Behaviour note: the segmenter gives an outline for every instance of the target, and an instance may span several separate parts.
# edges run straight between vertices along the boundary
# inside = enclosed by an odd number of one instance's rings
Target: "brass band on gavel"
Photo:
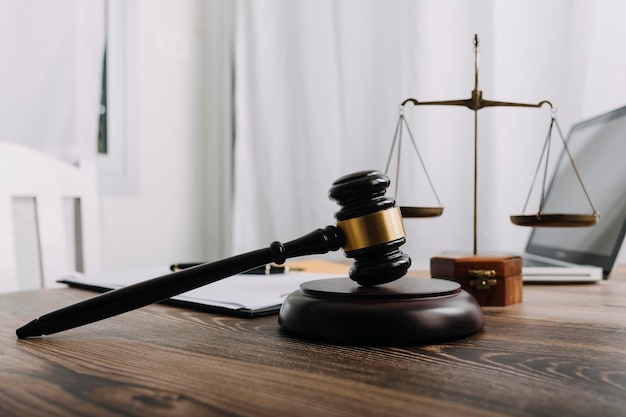
[[[390,242],[405,237],[405,232],[399,207],[394,207],[387,209],[372,213],[362,216],[337,222],[337,227],[344,233],[346,242],[343,249],[347,252]]]

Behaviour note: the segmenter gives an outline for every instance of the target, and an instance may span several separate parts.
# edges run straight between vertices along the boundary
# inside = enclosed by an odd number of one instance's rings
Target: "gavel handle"
[[[18,338],[31,337],[52,334],[91,323],[111,317],[164,300],[188,291],[271,262],[282,264],[289,258],[335,251],[344,246],[344,235],[336,226],[328,226],[323,229],[318,229],[300,238],[286,243],[274,242],[267,249],[261,249],[210,263],[203,264],[98,295],[47,314],[30,322],[16,331]]]

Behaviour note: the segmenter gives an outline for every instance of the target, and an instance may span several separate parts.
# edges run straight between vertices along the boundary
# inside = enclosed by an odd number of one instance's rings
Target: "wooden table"
[[[609,281],[590,285],[524,286],[524,303],[505,307],[484,308],[486,323],[484,330],[466,339],[430,346],[372,347],[351,347],[301,340],[281,333],[275,316],[253,319],[242,319],[155,305],[97,323],[39,339],[17,340],[15,329],[43,313],[93,295],[89,292],[72,289],[43,290],[0,295],[0,416],[215,416],[482,416],[626,416],[626,268],[621,267]]]

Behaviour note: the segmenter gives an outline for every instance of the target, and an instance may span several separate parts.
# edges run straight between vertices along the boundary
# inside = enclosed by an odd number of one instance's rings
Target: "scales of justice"
[[[427,171],[410,128],[405,117],[405,106],[412,104],[416,106],[460,106],[474,111],[473,209],[473,252],[442,255],[431,258],[430,265],[431,277],[450,279],[465,284],[463,287],[472,293],[478,300],[481,305],[502,306],[521,302],[523,286],[521,274],[522,261],[520,257],[492,254],[480,254],[477,247],[478,213],[478,112],[482,109],[492,107],[513,107],[540,108],[545,105],[550,108],[551,118],[549,128],[531,185],[521,214],[509,216],[514,225],[536,227],[583,227],[595,225],[599,219],[599,214],[595,208],[584,185],[566,141],[556,119],[556,109],[550,101],[544,100],[534,104],[487,100],[483,97],[483,93],[479,88],[479,38],[474,35],[474,88],[469,99],[438,101],[419,101],[413,98],[406,99],[400,106],[399,115],[385,171],[388,172],[395,151],[397,153],[395,179],[395,198],[398,199],[398,185],[400,177],[400,166],[403,129],[407,132],[428,184],[438,204],[434,207],[421,207],[401,206],[401,211],[404,218],[420,218],[441,216],[443,212],[443,207]],[[548,166],[552,134],[555,127],[572,169],[590,207],[590,214],[572,213],[548,213],[544,212]],[[535,186],[543,169],[538,210],[529,214],[527,210]],[[477,290],[488,290],[499,283],[495,276],[503,276],[502,284],[492,293]]]
[[[407,206],[401,207],[403,218],[437,217],[443,213],[443,208],[425,166],[405,117],[405,106],[410,103],[416,106],[462,106],[474,111],[474,180],[473,255],[477,255],[477,247],[478,163],[478,111],[484,108],[493,107],[516,107],[539,108],[546,104],[551,110],[551,120],[548,132],[532,183],[522,212],[526,212],[538,175],[543,166],[543,177],[539,208],[535,213],[529,214],[511,215],[511,220],[515,225],[538,227],[579,227],[595,225],[599,219],[599,215],[594,206],[586,190],[556,119],[556,109],[553,104],[546,100],[533,104],[485,100],[482,91],[478,89],[479,71],[479,44],[478,35],[474,36],[475,72],[475,85],[470,98],[463,100],[433,101],[419,101],[413,98],[406,99],[400,106],[400,113],[385,172],[387,174],[397,143],[396,188],[396,195],[400,174],[400,156],[403,128],[406,129],[423,170],[433,193],[439,205],[438,207],[413,207]],[[589,203],[592,212],[588,214],[556,213],[544,213],[543,208],[545,201],[546,182],[548,171],[548,156],[552,133],[554,127],[556,127],[565,150],[583,192]]]

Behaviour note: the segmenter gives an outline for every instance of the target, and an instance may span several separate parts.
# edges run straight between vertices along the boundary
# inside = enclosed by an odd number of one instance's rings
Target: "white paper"
[[[264,275],[258,274],[243,274],[235,275],[173,297],[172,300],[185,301],[207,306],[220,307],[235,310],[243,309],[256,310],[280,306],[287,295],[297,290],[301,283],[312,280],[342,277],[342,274],[316,273],[297,271],[292,271],[285,273]],[[95,274],[83,274],[77,272],[65,280],[81,284],[114,289],[172,273],[167,266],[151,268],[133,269],[107,273]]]

